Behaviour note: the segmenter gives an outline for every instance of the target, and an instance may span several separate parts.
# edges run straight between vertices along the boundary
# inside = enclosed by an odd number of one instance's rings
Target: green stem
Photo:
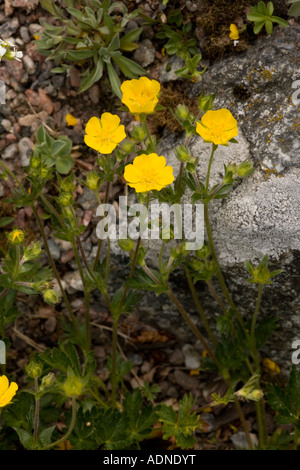
[[[107,255],[106,260],[105,275],[105,279],[104,284],[105,282],[105,287],[107,286],[109,273],[110,261],[110,253],[111,251],[110,240],[108,236],[107,241]]]
[[[246,435],[246,437],[248,444],[250,450],[253,450],[253,446],[252,442],[248,428],[242,409],[237,397],[235,397],[234,402],[235,402],[235,406],[237,411],[243,428]]]
[[[61,438],[53,443],[50,444],[42,448],[41,450],[45,450],[50,449],[57,446],[61,443],[68,439],[68,438],[71,434],[74,428],[75,423],[76,419],[76,400],[73,396],[72,399],[72,414],[70,426],[66,434]]]
[[[118,318],[113,318],[113,324],[112,345],[112,357],[111,376],[112,392],[111,399],[112,407],[116,407],[116,399],[117,377],[116,371],[117,359],[117,344],[118,328],[118,324],[119,318],[117,317]]]
[[[91,337],[90,314],[90,289],[86,284],[86,282],[82,266],[77,247],[77,243],[76,242],[75,237],[73,237],[72,244],[74,250],[74,254],[75,258],[79,271],[83,286],[84,290],[85,308],[85,317],[86,339],[86,343],[87,351],[89,351],[91,346]]]
[[[35,399],[35,406],[34,425],[34,441],[37,441],[38,435],[38,430],[39,412],[39,408],[40,400],[36,398]],[[37,393],[38,389],[38,378],[34,378],[34,385],[35,393]]]
[[[165,246],[165,244],[166,244],[164,240],[162,242],[161,248],[159,254],[159,268],[161,274],[162,272],[162,259]]]
[[[52,257],[44,230],[41,220],[39,216],[38,212],[34,206],[34,204],[31,205],[31,206],[36,219],[38,223],[41,234],[43,239],[44,245],[52,270],[57,281],[62,295],[67,309],[72,322],[74,327],[77,333],[81,333],[78,326],[77,321],[73,313],[67,296],[64,289],[63,288],[56,266]]]
[[[23,186],[16,176],[12,173],[6,165],[1,161],[0,160],[0,165],[11,177],[18,185],[22,190],[27,197],[28,195],[28,194]]]
[[[213,143],[212,150],[210,158],[207,172],[206,183],[206,193],[208,193],[209,185],[210,174],[212,162],[213,160],[214,154],[218,146],[214,144]]]
[[[61,226],[61,227],[65,228],[66,226],[64,222],[61,217],[57,211],[48,199],[44,194],[40,194],[39,196],[46,206],[55,216],[59,222]]]
[[[221,369],[219,361],[217,359],[212,351],[210,347],[196,326],[192,321],[182,305],[177,298],[173,292],[170,286],[168,292],[166,292],[169,297],[176,307],[188,325],[194,333],[201,343],[204,348],[208,353],[210,357],[215,363],[219,369]]]
[[[259,288],[257,301],[251,324],[251,331],[250,335],[251,339],[251,350],[254,362],[255,368],[258,372],[260,368],[259,363],[258,352],[256,347],[255,330],[256,323],[259,310],[262,296],[263,286],[262,284],[259,284]]]
[[[146,118],[142,121],[144,123],[144,127],[150,144],[151,149],[153,153],[157,153],[154,143],[149,130],[147,123]]]
[[[187,267],[185,269],[186,276],[191,294],[196,307],[205,327],[208,334],[215,345],[217,344],[217,340],[210,327],[204,311],[201,305],[196,292],[195,287]]]
[[[93,269],[95,270],[97,266],[98,260],[99,262],[102,246],[102,239],[99,239],[98,243],[98,247],[96,255],[94,262]],[[108,180],[106,187],[105,200],[105,204],[108,202],[109,196],[110,183]],[[101,201],[98,193],[96,190],[95,194],[96,194],[99,205],[101,205]]]

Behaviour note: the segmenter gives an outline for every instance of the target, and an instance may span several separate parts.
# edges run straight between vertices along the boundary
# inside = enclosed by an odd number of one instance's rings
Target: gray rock
[[[146,67],[154,62],[155,58],[155,48],[152,43],[150,39],[145,39],[139,43],[139,47],[135,50],[134,55],[134,60],[143,67]]]
[[[230,438],[234,445],[237,450],[249,450],[249,446],[247,440],[245,432],[239,431]],[[258,440],[256,434],[250,433],[250,437],[253,447],[258,446]]]
[[[60,258],[60,249],[58,245],[57,245],[53,239],[49,239],[48,242],[50,252],[54,260],[59,260]]]
[[[14,18],[7,21],[2,25],[0,27],[0,37],[4,40],[10,38],[17,30],[19,26],[19,22],[18,18]]]
[[[77,269],[77,271],[67,272],[64,277],[64,280],[66,284],[66,288],[67,292],[71,294],[79,291],[83,292],[84,290],[82,282],[80,275],[80,273]]]
[[[35,65],[33,60],[32,60],[30,56],[26,55],[23,58],[23,63],[25,68],[29,75],[31,75],[35,73]]]
[[[42,30],[42,26],[40,24],[36,23],[31,23],[33,24],[30,24],[28,28],[31,35],[33,36],[37,34]]]
[[[80,207],[85,210],[92,209],[98,206],[97,197],[96,199],[95,193],[91,190],[87,188],[85,188],[83,193],[78,197],[77,201]]]
[[[34,145],[32,141],[27,137],[23,137],[19,142],[18,145],[19,155],[20,153],[21,166],[25,167],[29,165],[30,159]]]
[[[160,82],[163,83],[167,83],[171,81],[175,81],[179,79],[178,74],[177,76],[175,72],[181,68],[185,65],[184,60],[175,55],[174,55],[164,63],[162,65],[160,76]]]
[[[20,35],[22,39],[25,43],[29,43],[30,42],[30,38],[28,30],[28,27],[24,26],[21,26],[19,31],[20,33]]]
[[[18,145],[14,143],[12,144],[11,144],[4,149],[1,154],[1,157],[6,160],[7,159],[11,159],[15,157],[18,153]]]
[[[192,345],[188,344],[185,344],[182,348],[182,349],[184,356],[185,366],[190,369],[199,369],[201,365],[201,356]]]
[[[6,132],[10,132],[12,128],[12,124],[8,119],[4,119],[1,121],[1,125],[5,130]]]

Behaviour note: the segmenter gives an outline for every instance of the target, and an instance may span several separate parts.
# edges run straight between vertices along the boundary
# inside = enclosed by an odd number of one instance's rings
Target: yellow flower
[[[11,382],[10,386],[9,383],[8,379],[5,375],[1,375],[3,376],[0,376],[0,407],[3,407],[9,403],[12,399],[16,393],[17,389],[18,391],[18,386],[15,382]]]
[[[238,28],[235,24],[231,24],[230,27],[230,33],[229,35],[230,39],[237,40],[239,39],[239,32]]]
[[[237,122],[229,110],[224,108],[217,110],[210,110],[205,113],[202,117],[201,122],[197,122],[196,128],[196,132],[207,142],[211,142],[217,145],[228,145],[228,142],[238,134]]]
[[[21,244],[24,240],[24,231],[16,228],[14,230],[7,235],[9,242],[15,245],[17,245]]]
[[[268,358],[264,358],[263,361],[263,365],[266,370],[273,375],[278,375],[280,372],[280,368],[275,362]]]
[[[76,125],[78,121],[76,117],[69,113],[67,113],[67,115],[65,117],[66,122],[68,126],[74,126]]]
[[[160,91],[160,83],[155,80],[151,80],[146,77],[140,77],[139,79],[135,79],[124,81],[121,86],[121,90],[123,94],[122,98],[122,102],[127,106],[132,114],[151,113],[154,111],[155,107],[158,102],[158,95]]]
[[[153,153],[148,155],[144,154],[135,157],[132,164],[127,165],[125,168],[124,177],[130,187],[135,188],[136,192],[147,192],[153,190],[160,190],[174,181],[173,170],[172,166],[166,166],[166,158]]]
[[[96,117],[92,117],[88,122],[85,129],[86,134],[84,138],[85,143],[90,147],[98,151],[103,154],[110,154],[116,147],[126,136],[124,128],[124,125],[120,125],[120,119],[117,115],[113,115],[110,113],[106,112],[102,114],[100,119]]]

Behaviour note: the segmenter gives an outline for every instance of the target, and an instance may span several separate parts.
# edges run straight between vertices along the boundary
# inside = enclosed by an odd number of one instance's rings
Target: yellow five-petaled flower
[[[239,32],[238,28],[235,24],[231,24],[230,27],[230,33],[229,35],[230,39],[237,40],[239,39]]]
[[[0,407],[3,407],[7,405],[12,399],[16,393],[17,389],[18,391],[18,386],[15,382],[11,382],[10,386],[9,383],[8,379],[5,375],[1,375],[3,376],[0,376]]]
[[[7,235],[8,237],[9,242],[15,245],[17,245],[21,244],[24,240],[24,234],[23,230],[15,228],[14,230]]]
[[[87,145],[103,154],[110,154],[117,146],[126,136],[125,132],[124,125],[120,125],[120,120],[119,116],[106,112],[102,114],[100,119],[96,117],[92,117],[88,122],[85,129],[86,135],[84,136],[84,140]]]
[[[144,154],[135,157],[132,164],[127,165],[125,168],[124,177],[130,187],[135,188],[136,192],[148,192],[152,190],[160,190],[174,181],[173,168],[170,166],[166,166],[166,160],[164,156],[159,156],[155,153],[153,153],[148,155]]]
[[[160,83],[155,80],[151,80],[146,77],[140,77],[139,79],[135,79],[124,81],[121,86],[122,96],[122,101],[128,108],[131,113],[137,115],[144,113],[148,114],[153,112],[158,102],[158,95],[160,91]]]
[[[196,132],[207,142],[211,142],[217,145],[228,145],[228,142],[235,137],[238,133],[237,122],[229,110],[223,108],[218,110],[209,110],[202,116],[201,121],[196,123]]]

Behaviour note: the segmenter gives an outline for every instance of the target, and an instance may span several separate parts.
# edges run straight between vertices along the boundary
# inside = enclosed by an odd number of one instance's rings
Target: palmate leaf
[[[131,439],[128,433],[128,429],[129,421],[127,417],[116,410],[111,408],[106,411],[100,410],[102,411],[96,421],[94,431],[94,435],[97,442],[99,446],[104,446],[104,450],[121,450],[127,448],[131,445]]]
[[[196,441],[193,436],[194,431],[200,425],[199,418],[195,412],[192,412],[192,408],[194,404],[194,400],[191,395],[185,395],[179,404],[179,409],[177,414],[171,407],[164,404],[161,406],[158,412],[159,419],[162,423],[163,429],[163,438],[168,439],[174,437],[177,445],[183,449],[191,448]]]
[[[285,389],[281,389],[277,384],[273,385],[268,384],[266,396],[267,396],[267,401],[272,408],[278,413],[275,419],[278,424],[293,424],[299,428],[300,424],[300,371],[296,369],[293,364],[290,374],[288,384]]]
[[[123,403],[125,416],[127,417],[129,422],[128,426],[128,430],[130,437],[133,442],[139,442],[143,440],[151,433],[152,427],[158,420],[158,416],[155,410],[151,404],[146,407],[142,408],[142,395],[139,389],[135,389],[132,393],[126,393],[125,399]]]

